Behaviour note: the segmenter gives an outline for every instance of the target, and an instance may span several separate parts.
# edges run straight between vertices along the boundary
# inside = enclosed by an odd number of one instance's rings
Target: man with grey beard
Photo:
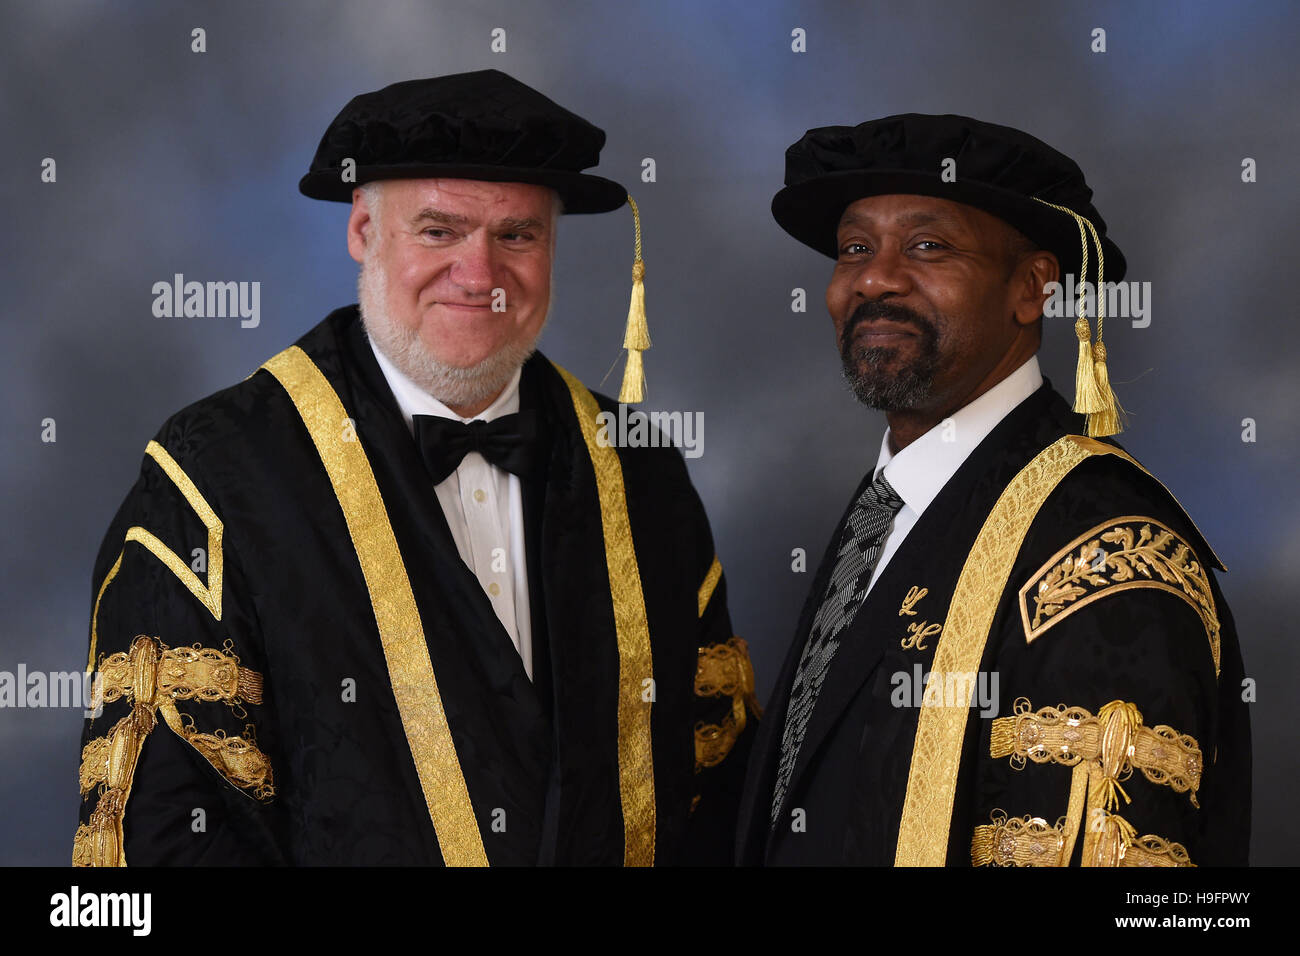
[[[618,184],[583,171],[597,164],[605,133],[518,81],[491,70],[395,84],[354,98],[331,123],[299,188],[308,197],[350,203],[346,246],[360,265],[359,305],[339,309],[243,382],[173,415],[149,445],[140,478],[110,528],[95,569],[89,664],[103,675],[105,711],[83,734],[81,822],[73,845],[76,864],[248,864],[638,865],[729,862],[741,777],[757,714],[746,644],[731,632],[724,580],[705,514],[675,448],[615,448],[597,440],[597,415],[619,408],[534,350],[549,312],[558,215],[605,212],[633,203]],[[644,339],[634,308],[627,340],[634,393]]]
[[[1213,569],[1223,565],[1171,494],[1114,441],[1122,417],[1110,383],[1102,316],[1081,303],[1074,329],[1078,350],[1073,406],[1041,375],[1037,359],[1049,286],[1065,274],[1122,277],[1126,267],[1077,164],[1031,135],[965,117],[904,114],[859,124],[812,129],[786,152],[786,184],[771,203],[776,221],[793,237],[835,261],[825,296],[846,378],[860,402],[884,412],[889,427],[824,556],[754,747],[739,826],[739,857],[746,864],[1185,866],[1246,863],[1249,840],[1250,746],[1240,646]]]

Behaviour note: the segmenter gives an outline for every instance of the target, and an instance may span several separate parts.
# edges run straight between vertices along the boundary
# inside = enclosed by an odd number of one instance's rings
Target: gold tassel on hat
[[[638,206],[629,194],[627,200],[633,212],[635,229],[635,252],[633,268],[633,285],[623,347],[627,350],[628,356],[619,397],[620,403],[638,403],[644,400],[645,377],[642,353],[651,346],[645,309],[644,282],[645,267],[642,256],[641,229]]]
[[[1087,227],[1098,250],[1097,283],[1096,289],[1098,317],[1097,338],[1092,350],[1095,381],[1102,400],[1100,408],[1087,416],[1087,432],[1090,437],[1103,437],[1116,434],[1122,430],[1121,417],[1124,413],[1110,385],[1106,360],[1107,352],[1102,340],[1105,312],[1105,295],[1103,287],[1104,255],[1099,237],[1093,225],[1086,218],[1080,217]]]
[[[1097,276],[1095,287],[1098,315],[1097,338],[1095,344],[1091,341],[1091,330],[1087,319],[1085,298],[1080,295],[1075,329],[1079,347],[1076,368],[1076,385],[1074,411],[1086,415],[1086,430],[1089,437],[1103,437],[1116,434],[1122,430],[1121,417],[1124,413],[1109,382],[1105,347],[1102,341],[1105,308],[1104,273],[1104,255],[1100,239],[1091,222],[1071,209],[1034,197],[1035,201],[1070,215],[1076,222],[1081,236],[1081,271],[1078,284],[1081,289],[1086,282],[1089,253],[1089,234],[1097,248]]]

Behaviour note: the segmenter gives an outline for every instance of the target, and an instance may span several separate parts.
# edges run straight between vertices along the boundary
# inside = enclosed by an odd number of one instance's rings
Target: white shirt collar
[[[396,367],[368,336],[372,350],[404,417],[409,428],[413,430],[413,416],[417,414],[430,415],[466,422],[476,419],[491,421],[502,416],[519,411],[519,385],[523,368],[516,370],[509,382],[497,398],[484,410],[471,418],[461,417],[443,403],[428,393]]]
[[[975,448],[1005,416],[1037,390],[1044,380],[1035,354],[999,383],[912,442],[896,454],[891,454],[889,445],[890,431],[886,429],[873,477],[884,470],[888,480],[905,504],[918,515],[925,510]]]

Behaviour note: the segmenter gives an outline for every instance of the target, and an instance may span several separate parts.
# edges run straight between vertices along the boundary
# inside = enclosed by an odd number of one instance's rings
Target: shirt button
[[[480,503],[484,502],[486,498],[486,492],[482,489],[476,489],[473,494],[475,500]]]
[[[495,597],[499,595],[501,590],[500,586],[497,582],[493,582],[489,584],[488,590],[490,594]]]

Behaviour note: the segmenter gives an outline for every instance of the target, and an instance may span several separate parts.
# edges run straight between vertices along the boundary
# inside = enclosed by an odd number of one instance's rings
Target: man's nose
[[[489,236],[479,231],[470,235],[459,245],[458,254],[449,277],[467,293],[473,295],[488,295],[496,285],[494,249]]]
[[[853,290],[869,301],[879,300],[887,295],[906,295],[911,289],[911,280],[901,250],[891,245],[886,245],[869,258],[860,268],[854,278]]]

